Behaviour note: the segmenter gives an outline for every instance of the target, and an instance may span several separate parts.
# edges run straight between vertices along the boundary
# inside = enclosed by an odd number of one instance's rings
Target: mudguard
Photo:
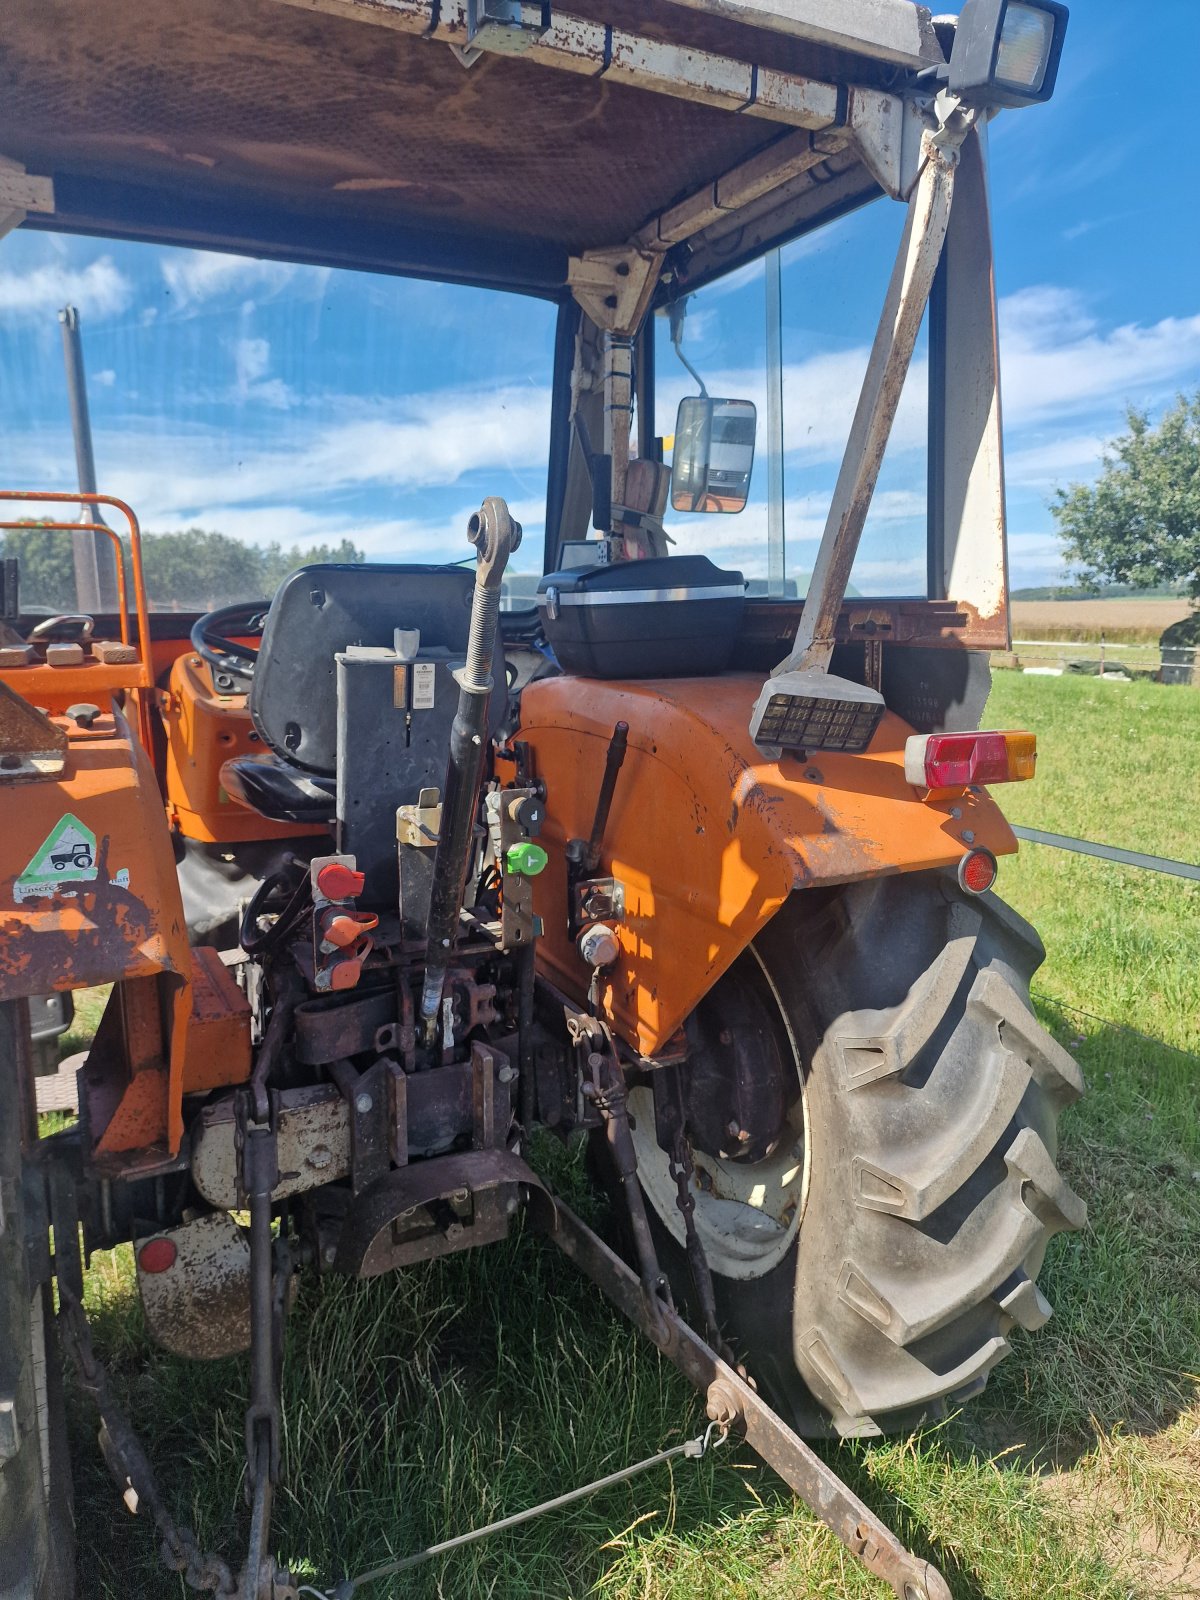
[[[761,678],[735,673],[722,677],[630,683],[561,677],[534,682],[522,693],[520,738],[530,749],[535,773],[547,786],[547,815],[541,839],[549,851],[549,865],[535,881],[535,906],[545,925],[538,962],[549,981],[577,1002],[586,996],[590,976],[568,932],[565,846],[570,839],[589,837],[611,732],[619,719],[629,725],[628,752],[617,785],[598,872],[624,886],[624,913],[617,926],[621,955],[607,972],[602,997],[616,1030],[645,1058],[662,1054],[690,1012],[794,891],[955,864],[973,846],[985,846],[998,856],[1016,852],[1017,841],[996,805],[982,790],[927,798],[904,779],[903,751],[911,726],[887,712],[866,754],[823,752],[771,761],[751,742],[747,724]]]

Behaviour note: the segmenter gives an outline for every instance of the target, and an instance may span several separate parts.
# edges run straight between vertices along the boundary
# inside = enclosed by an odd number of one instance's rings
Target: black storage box
[[[642,678],[714,675],[728,667],[741,623],[744,600],[743,574],[719,569],[704,555],[687,555],[577,567],[546,575],[539,584],[538,603],[545,634],[564,673],[601,678]]]

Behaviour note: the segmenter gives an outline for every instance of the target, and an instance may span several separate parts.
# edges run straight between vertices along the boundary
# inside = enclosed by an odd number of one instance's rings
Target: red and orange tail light
[[[916,787],[935,790],[1027,780],[1034,777],[1037,751],[1035,734],[1023,731],[978,731],[913,736],[906,741],[904,766],[906,780]]]

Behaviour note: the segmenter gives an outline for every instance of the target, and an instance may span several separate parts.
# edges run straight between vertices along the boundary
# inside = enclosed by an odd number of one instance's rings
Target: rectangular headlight
[[[965,0],[956,28],[947,77],[949,90],[968,105],[996,107],[1025,105],[1048,100],[1053,93],[1069,12],[1061,0]]]

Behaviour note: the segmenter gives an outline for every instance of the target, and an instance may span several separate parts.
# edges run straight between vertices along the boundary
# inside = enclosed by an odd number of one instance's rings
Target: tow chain
[[[182,1574],[187,1584],[195,1590],[210,1592],[224,1600],[234,1600],[240,1590],[225,1560],[215,1553],[201,1551],[194,1532],[175,1523],[162,1501],[154,1472],[133,1428],[113,1398],[107,1370],[95,1354],[86,1317],[77,1298],[59,1278],[60,1307],[59,1320],[64,1343],[74,1363],[81,1386],[96,1407],[101,1419],[101,1452],[121,1488],[123,1501],[133,1515],[147,1507],[161,1537],[161,1559],[171,1570]]]
[[[606,1488],[613,1486],[679,1457],[697,1460],[726,1441],[729,1431],[727,1426],[712,1422],[704,1434],[662,1451],[585,1485],[479,1528],[430,1546],[423,1550],[369,1570],[353,1578],[343,1579],[327,1591],[307,1584],[300,1584],[296,1594],[312,1596],[316,1600],[351,1600],[361,1586],[400,1574],[494,1534],[514,1528],[545,1514],[564,1508]]]

